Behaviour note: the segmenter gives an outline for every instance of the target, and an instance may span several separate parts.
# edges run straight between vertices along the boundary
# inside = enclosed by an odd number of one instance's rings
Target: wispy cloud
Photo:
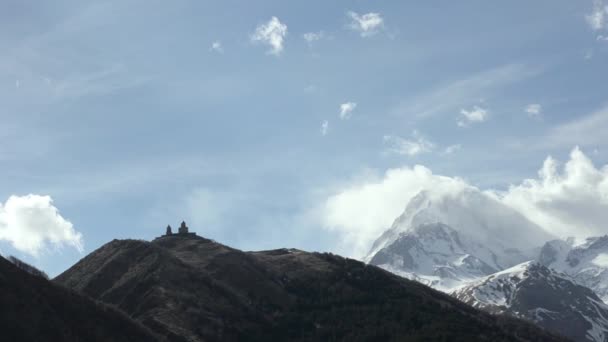
[[[325,121],[322,121],[320,131],[322,136],[326,136],[328,134],[329,128],[329,122],[327,120],[323,120]]]
[[[385,135],[383,138],[384,143],[388,146],[388,152],[395,153],[400,155],[415,156],[424,153],[430,152],[434,149],[434,144],[428,140],[422,135],[418,131],[413,131],[411,139],[406,139],[396,136],[389,135]]]
[[[215,41],[211,44],[210,51],[214,51],[219,53],[223,53],[224,51],[223,45],[222,45],[221,41],[217,40],[219,41]]]
[[[448,115],[469,105],[480,98],[485,98],[492,97],[498,90],[542,73],[542,69],[519,64],[508,64],[474,74],[468,77],[454,81],[446,83],[435,88],[412,96],[393,107],[390,112],[394,115],[423,118],[441,114]]]
[[[539,104],[530,104],[526,106],[525,111],[530,117],[537,118],[541,115],[542,111],[542,106]]]
[[[461,109],[460,113],[461,117],[457,123],[459,127],[466,127],[473,123],[478,123],[482,122],[486,120],[488,116],[488,111],[483,108],[478,106],[474,106],[471,110]]]
[[[340,105],[340,109],[339,114],[340,119],[345,120],[349,119],[352,115],[352,113],[356,108],[358,103],[354,102],[347,102]]]
[[[443,152],[444,155],[449,155],[453,154],[462,149],[462,145],[460,144],[455,144],[446,147]]]
[[[347,14],[351,19],[351,23],[348,25],[351,29],[360,33],[361,37],[368,37],[376,34],[384,25],[384,21],[381,15],[377,13],[372,12],[361,15],[352,11],[347,12]]]
[[[302,36],[305,41],[310,45],[311,45],[316,41],[318,41],[324,38],[325,37],[325,33],[323,31],[319,31],[317,32],[308,32],[303,34]]]
[[[586,116],[581,117],[572,121],[554,126],[541,140],[540,147],[546,147],[550,148],[561,147],[566,147],[575,145],[586,146],[606,146],[608,142],[606,139],[606,132],[608,132],[608,106],[601,109]]]
[[[284,40],[287,34],[287,25],[280,22],[278,18],[273,16],[267,23],[259,25],[251,36],[251,41],[255,43],[261,43],[270,46],[269,54],[279,55],[283,52],[284,46]]]

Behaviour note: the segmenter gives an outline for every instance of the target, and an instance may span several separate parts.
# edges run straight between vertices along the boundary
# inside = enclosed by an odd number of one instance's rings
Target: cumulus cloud
[[[606,26],[606,18],[608,14],[608,7],[604,5],[603,1],[599,0],[595,0],[593,3],[593,9],[591,13],[585,17],[588,24],[592,30],[597,31],[604,29]]]
[[[414,131],[411,139],[406,139],[396,136],[389,135],[385,135],[383,138],[384,143],[388,146],[388,152],[394,153],[402,155],[413,156],[424,153],[431,152],[434,147],[434,144],[428,140],[418,132]]]
[[[223,53],[224,51],[223,46],[221,42],[222,41],[214,41],[211,46],[210,49],[210,51],[214,51],[219,53]]]
[[[575,148],[560,172],[558,162],[550,156],[546,159],[536,179],[527,179],[518,184],[512,185],[505,192],[491,189],[479,190],[487,195],[514,209],[549,233],[563,238],[573,236],[581,238],[608,234],[608,165],[598,168],[579,148]],[[375,173],[337,189],[327,197],[320,211],[321,224],[327,229],[335,232],[341,236],[342,245],[337,247],[343,253],[356,257],[361,257],[367,253],[373,241],[379,237],[403,211],[410,200],[422,190],[437,194],[449,194],[454,196],[466,189],[477,189],[458,177],[450,177],[433,174],[432,170],[420,165],[390,169],[382,176]]]
[[[273,16],[267,23],[259,25],[251,36],[251,41],[255,43],[261,43],[270,46],[269,54],[279,55],[282,53],[284,46],[284,40],[287,34],[287,25],[281,23],[279,19]]]
[[[352,112],[356,109],[357,105],[357,103],[353,102],[347,102],[340,105],[340,110],[339,115],[340,119],[345,120],[349,119],[352,115]]]
[[[54,205],[50,196],[28,195],[26,196],[11,196],[4,205],[0,203],[0,240],[8,241],[15,249],[37,257],[42,252],[49,247],[56,247],[71,246],[82,252],[83,245],[82,234],[73,229],[73,225],[59,214],[59,210]]]
[[[329,122],[327,120],[323,120],[325,121],[322,121],[320,131],[322,136],[326,136],[328,134],[329,126]]]
[[[384,21],[382,17],[379,13],[374,13],[372,12],[361,15],[352,11],[350,11],[346,14],[351,18],[351,22],[349,26],[352,30],[359,32],[362,37],[368,37],[373,35],[377,33],[384,25]]]
[[[547,158],[539,172],[537,179],[527,179],[518,185],[511,186],[507,192],[499,195],[503,202],[518,210],[534,222],[557,235],[564,237],[571,236],[582,237],[608,234],[608,165],[601,168],[596,168],[591,160],[577,147],[570,153],[570,158],[564,165],[563,170],[559,171],[559,163],[552,157]]]
[[[539,117],[542,112],[542,106],[539,104],[530,104],[526,106],[525,111],[530,117]]]
[[[325,33],[322,31],[318,31],[320,32],[308,32],[303,34],[302,36],[305,41],[310,45],[314,42],[322,39],[325,37]]]
[[[486,120],[489,112],[485,109],[478,106],[475,106],[470,110],[461,109],[460,113],[462,118],[457,123],[459,127],[465,127],[471,124],[471,123],[475,123],[482,122]]]

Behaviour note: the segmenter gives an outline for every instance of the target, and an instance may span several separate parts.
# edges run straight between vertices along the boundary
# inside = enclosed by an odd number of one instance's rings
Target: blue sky
[[[527,178],[535,178],[547,155],[566,162],[577,145],[600,171],[607,162],[608,98],[605,86],[608,74],[608,4],[597,1],[472,1],[437,4],[399,1],[289,1],[108,1],[104,2],[0,0],[0,173],[0,200],[6,208],[0,212],[0,251],[26,259],[54,275],[113,238],[151,239],[163,232],[165,226],[185,219],[196,232],[241,249],[293,247],[353,254],[339,243],[344,237],[340,230],[326,229],[319,206],[346,189],[382,179],[385,170],[423,165],[435,174],[461,178],[482,189],[505,190]],[[38,201],[38,210],[60,210],[59,238],[51,240],[44,224],[26,231],[49,239],[38,247],[15,247],[15,238],[7,235],[32,222],[27,200],[18,214],[7,214],[9,197],[23,198],[29,194],[52,197],[53,202]],[[73,232],[81,233],[81,249],[74,248],[74,235],[63,235],[66,224],[71,222]]]

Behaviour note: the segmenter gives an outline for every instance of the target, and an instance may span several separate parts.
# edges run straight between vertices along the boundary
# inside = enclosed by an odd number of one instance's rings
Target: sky
[[[154,1],[66,1],[0,0],[0,253],[17,256],[55,276],[89,253],[114,238],[152,239],[183,220],[200,235],[245,250],[291,247],[361,257],[377,233],[387,228],[416,191],[457,180],[492,195],[559,236],[608,234],[608,102],[608,2],[588,0],[472,1],[435,4],[410,1]]]

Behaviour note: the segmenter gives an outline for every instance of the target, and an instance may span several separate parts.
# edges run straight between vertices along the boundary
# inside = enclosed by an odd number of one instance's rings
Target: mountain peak
[[[582,243],[576,245],[574,240],[555,240],[547,242],[542,248],[538,260],[541,263],[546,266],[569,275],[574,278],[577,282],[593,290],[604,302],[608,302],[608,235],[604,236],[588,238]]]
[[[392,226],[375,241],[365,261],[406,277],[418,280],[442,290],[446,290],[481,276],[485,276],[535,257],[539,246],[553,237],[513,209],[503,204],[493,197],[472,187],[467,187],[451,191],[422,191],[412,198],[404,211],[394,222]]]

